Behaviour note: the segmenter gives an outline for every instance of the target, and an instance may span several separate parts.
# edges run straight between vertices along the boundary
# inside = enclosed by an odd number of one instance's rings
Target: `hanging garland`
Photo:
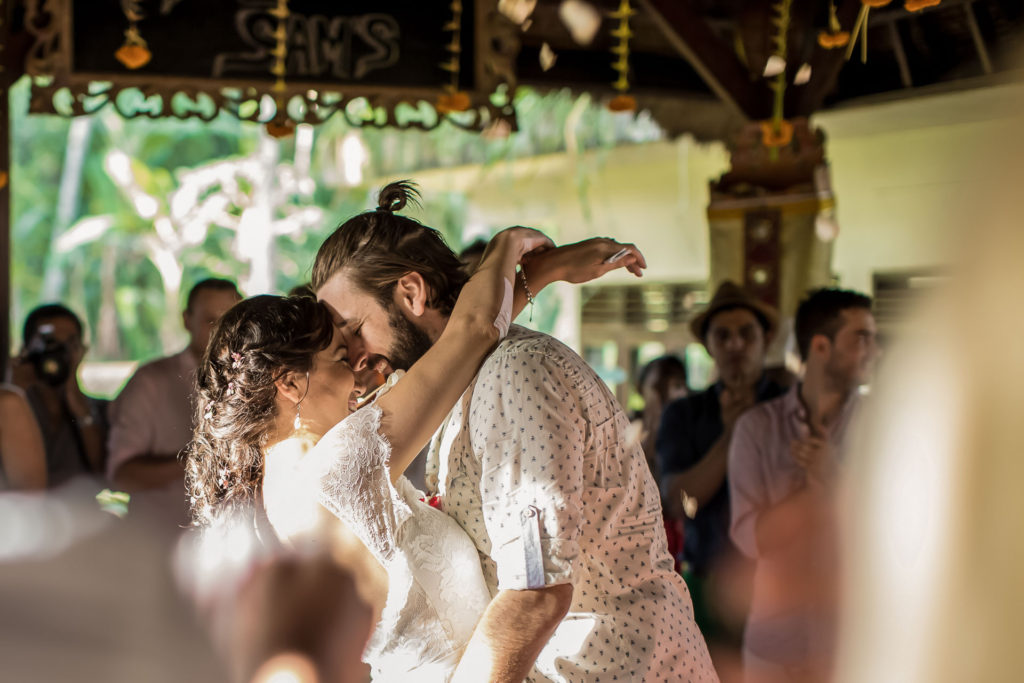
[[[129,27],[124,33],[125,41],[122,45],[114,54],[115,58],[123,64],[128,69],[138,69],[146,65],[151,59],[152,55],[145,40],[141,36],[138,29],[137,23],[144,18],[138,0],[122,0],[122,9],[129,23]]]
[[[867,34],[870,10],[880,8],[891,4],[892,0],[861,0],[862,5],[851,33],[842,31],[836,15],[834,0],[830,4],[829,32],[819,32],[818,43],[824,48],[829,49],[838,47],[847,46],[846,59],[850,60],[859,38],[861,49],[861,61],[866,64],[868,51]],[[907,12],[917,12],[940,4],[942,0],[905,0],[904,7]]]
[[[450,82],[444,86],[445,92],[438,97],[435,107],[439,114],[466,111],[471,107],[470,97],[467,93],[459,89],[459,83],[461,63],[461,28],[463,7],[460,0],[452,0],[450,7],[452,14],[452,18],[444,27],[444,31],[452,33],[452,37],[446,48],[451,55],[449,60],[440,64],[440,67],[451,74]]]
[[[634,97],[628,94],[630,88],[629,75],[629,60],[630,52],[629,43],[633,34],[630,28],[629,19],[636,12],[631,6],[629,0],[621,0],[617,10],[608,15],[619,21],[618,26],[611,31],[611,35],[619,40],[611,49],[616,58],[612,65],[613,69],[617,72],[618,77],[613,83],[613,88],[619,92],[608,104],[609,109],[616,112],[629,111],[634,111],[637,105]]]
[[[761,122],[762,144],[769,149],[770,158],[777,161],[779,148],[789,145],[792,140],[794,129],[793,124],[784,118],[784,97],[786,86],[786,57],[792,0],[781,0],[773,8],[776,14],[773,20],[777,30],[774,40],[775,50],[769,59],[769,64],[766,68],[766,75],[775,74],[771,87],[774,92],[773,111],[771,119]]]
[[[850,33],[843,30],[838,18],[834,0],[830,0],[829,7],[829,24],[828,31],[820,31],[818,37],[818,43],[822,48],[829,49],[834,49],[846,46],[850,41]]]
[[[868,47],[867,40],[868,19],[871,9],[875,9],[888,6],[893,0],[861,0],[862,6],[859,13],[851,34],[851,39],[848,46],[845,58],[850,60],[859,37],[861,48],[861,60],[863,64],[867,62]]]
[[[265,127],[268,134],[276,138],[284,138],[292,135],[295,128],[294,124],[285,114],[287,103],[285,95],[286,91],[287,53],[287,24],[290,13],[288,6],[288,0],[278,0],[277,6],[268,12],[278,20],[274,35],[276,44],[271,53],[274,58],[270,71],[276,78],[272,89],[275,94],[276,112],[274,120],[268,122]]]

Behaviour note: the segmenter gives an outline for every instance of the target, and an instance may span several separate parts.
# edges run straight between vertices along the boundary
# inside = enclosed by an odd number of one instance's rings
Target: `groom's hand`
[[[501,240],[513,240],[518,246],[514,253],[517,259],[521,259],[527,255],[539,253],[554,248],[554,243],[547,235],[535,229],[523,226],[514,226],[505,229],[496,234],[491,243]]]

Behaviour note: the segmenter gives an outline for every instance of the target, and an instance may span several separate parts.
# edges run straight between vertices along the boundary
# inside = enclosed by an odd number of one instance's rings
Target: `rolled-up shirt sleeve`
[[[472,406],[473,451],[481,461],[482,475],[480,482],[484,522],[493,545],[489,553],[496,566],[499,590],[531,589],[577,581],[575,562],[578,555],[582,503],[584,456],[587,446],[588,430],[581,406],[577,374],[543,353],[511,355],[499,363],[488,363],[488,376],[478,377],[477,386],[489,387]]]
[[[728,460],[728,479],[730,490],[731,517],[730,536],[735,544],[746,556],[756,559],[758,555],[756,528],[758,516],[769,504],[767,488],[763,473],[759,434],[763,437],[764,432],[757,427],[759,414],[756,409],[741,416],[736,424],[730,444]]]

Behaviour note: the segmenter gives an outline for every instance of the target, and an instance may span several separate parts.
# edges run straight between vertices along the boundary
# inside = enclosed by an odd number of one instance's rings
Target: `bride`
[[[517,265],[525,264],[538,287],[560,280],[583,283],[622,266],[639,275],[644,259],[634,247],[601,238],[557,248],[540,232],[517,226],[494,236],[478,269],[464,287],[442,336],[399,382],[396,372],[376,399],[357,411],[355,398],[364,391],[348,363],[343,336],[327,309],[311,298],[258,296],[239,303],[218,322],[198,373],[198,420],[187,463],[188,488],[197,525],[211,525],[228,513],[254,505],[262,510],[284,545],[341,552],[352,533],[370,553],[385,597],[378,624],[362,657],[371,665],[375,680],[395,680],[413,673],[427,680],[449,680],[490,597],[483,579],[476,548],[455,521],[429,503],[402,475],[470,383],[487,354],[507,332],[509,324],[526,303],[526,292],[513,286]],[[627,256],[606,262],[622,250]]]

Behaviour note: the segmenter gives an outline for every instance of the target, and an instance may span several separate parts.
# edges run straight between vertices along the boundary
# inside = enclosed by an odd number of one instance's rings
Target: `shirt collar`
[[[759,402],[770,388],[771,381],[768,377],[767,373],[763,372],[760,378],[755,385],[755,396]],[[718,379],[713,386],[714,391],[716,396],[720,396],[725,387],[722,381]]]
[[[783,396],[784,408],[784,413],[788,419],[794,420],[806,428],[808,424],[808,417],[807,410],[800,397],[799,392],[803,382],[799,381],[794,383],[788,392]],[[859,402],[860,392],[855,390],[847,398],[840,410],[835,423],[836,427],[833,431],[833,440],[841,440],[843,434],[852,414]]]

